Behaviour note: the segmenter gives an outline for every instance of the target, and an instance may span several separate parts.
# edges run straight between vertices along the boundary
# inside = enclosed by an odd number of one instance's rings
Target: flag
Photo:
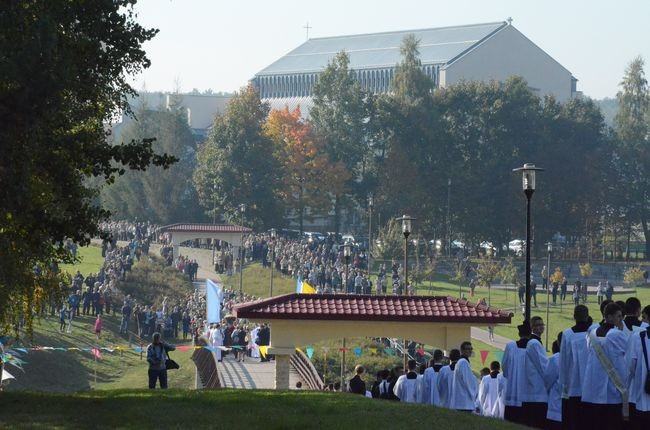
[[[483,365],[484,365],[488,356],[489,352],[490,351],[486,351],[482,350],[480,352],[481,361]]]
[[[301,293],[303,292],[303,284],[302,277],[299,273],[296,283],[296,293],[300,294]]]
[[[308,346],[307,348],[306,346],[306,354],[311,361],[311,359],[312,357],[314,352],[314,348],[312,346]]]
[[[305,281],[303,281],[302,284],[302,293],[305,294],[314,294],[316,293],[316,289],[313,288],[310,284]]]
[[[223,298],[223,289],[221,284],[216,283],[207,278],[206,283],[207,314],[207,319],[208,323],[217,323],[221,322],[221,305]]]
[[[504,354],[504,351],[496,351],[495,353],[497,360],[497,361],[502,362]]]
[[[260,353],[263,358],[266,358],[267,354],[268,346],[259,346]]]
[[[16,379],[10,373],[3,369],[2,372],[1,379],[2,381],[12,379]]]
[[[355,347],[353,350],[354,354],[359,357],[360,356],[362,355],[362,348],[358,347]]]

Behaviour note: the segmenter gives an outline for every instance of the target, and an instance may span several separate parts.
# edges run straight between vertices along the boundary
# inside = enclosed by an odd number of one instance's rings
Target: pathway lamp
[[[271,241],[270,239],[271,261],[271,267],[270,288],[269,297],[273,297],[273,280],[275,260],[275,251],[277,231],[273,227],[270,231],[270,235]]]
[[[244,216],[246,209],[246,205],[243,203],[238,206],[241,216],[241,222],[242,232],[240,240],[240,279],[239,292],[241,297],[243,297],[243,275],[244,259],[245,255],[243,245],[243,234],[244,220]]]
[[[531,227],[530,223],[531,217],[531,199],[536,187],[536,172],[545,170],[530,163],[526,163],[521,167],[513,169],[513,172],[521,172],[522,176],[522,188],[527,199],[526,232],[526,242],[525,291],[525,304],[524,323],[530,324],[531,302],[531,290],[530,286],[531,282],[530,275],[530,245]]]
[[[404,288],[406,289],[408,285],[408,238],[412,230],[412,222],[416,219],[404,214],[403,216],[397,219],[397,221],[400,221],[402,226],[402,232],[404,236],[405,240],[404,244],[404,269],[405,279]]]

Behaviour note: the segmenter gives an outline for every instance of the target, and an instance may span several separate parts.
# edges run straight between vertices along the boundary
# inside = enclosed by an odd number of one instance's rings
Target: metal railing
[[[221,388],[221,384],[216,364],[213,353],[207,349],[204,348],[194,349],[191,359],[195,364],[197,372],[197,376],[201,383],[201,388],[206,389],[216,389]],[[207,346],[209,345],[205,337],[202,336],[198,338],[197,346]]]
[[[310,390],[315,390],[320,391],[324,389],[324,382],[310,360],[302,351],[296,350],[290,357],[290,365],[295,369],[299,376],[305,383]]]

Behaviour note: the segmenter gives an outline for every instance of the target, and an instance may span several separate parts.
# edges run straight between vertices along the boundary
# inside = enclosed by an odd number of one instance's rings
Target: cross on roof
[[[306,25],[302,27],[306,29],[306,38],[308,41],[309,37],[309,29],[313,28],[310,26],[309,25],[308,21]]]

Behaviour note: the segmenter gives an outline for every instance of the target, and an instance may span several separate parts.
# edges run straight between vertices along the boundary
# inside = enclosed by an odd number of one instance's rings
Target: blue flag
[[[207,278],[206,283],[206,289],[207,311],[207,319],[208,323],[219,323],[221,320],[221,305],[223,298],[223,289],[221,284],[214,282]]]

